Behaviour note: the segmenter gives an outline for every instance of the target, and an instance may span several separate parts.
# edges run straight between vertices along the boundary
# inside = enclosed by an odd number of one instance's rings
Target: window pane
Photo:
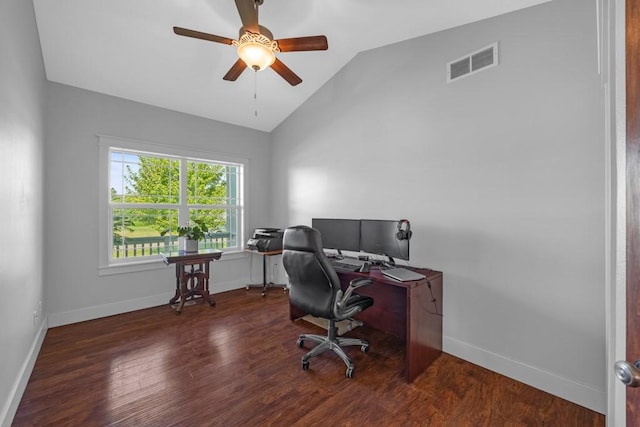
[[[227,200],[227,205],[237,206],[242,205],[241,194],[242,194],[240,190],[242,169],[240,166],[227,166],[227,179],[228,183]]]
[[[179,160],[126,152],[127,151],[112,151],[110,157],[110,170],[109,183],[112,201],[124,203],[166,203],[175,204],[179,203]]]
[[[154,255],[177,247],[177,238],[169,233],[163,235],[166,230],[176,228],[178,223],[178,210],[156,209],[112,209],[112,259],[137,257]]]
[[[210,209],[190,210],[190,219],[204,219],[209,229],[209,236],[199,243],[201,249],[215,248],[219,249],[228,248],[238,248],[238,237],[240,218],[239,219],[238,209],[232,208],[226,209]]]
[[[238,196],[238,166],[203,162],[189,161],[187,164],[187,171],[188,204],[207,205],[235,205],[239,203]]]

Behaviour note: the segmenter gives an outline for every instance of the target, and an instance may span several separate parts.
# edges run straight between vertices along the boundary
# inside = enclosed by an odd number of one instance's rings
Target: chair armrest
[[[374,282],[370,279],[362,278],[357,278],[350,281],[349,285],[344,293],[344,294],[340,290],[337,296],[338,300],[337,304],[336,304],[339,310],[343,310],[344,306],[351,296],[354,290],[358,288],[363,286],[372,284]]]
[[[368,285],[373,283],[373,279],[361,278],[358,278],[351,280],[348,287],[352,287],[354,289],[363,286]]]

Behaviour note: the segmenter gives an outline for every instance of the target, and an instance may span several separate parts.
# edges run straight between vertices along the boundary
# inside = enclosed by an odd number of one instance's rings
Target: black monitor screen
[[[352,251],[360,251],[360,220],[346,219],[336,219],[312,218],[312,227],[320,232],[323,245],[325,249],[332,249]]]
[[[394,220],[369,220],[363,219],[361,222],[361,242],[360,249],[365,252],[375,254],[379,254],[398,259],[409,260],[409,240],[399,240],[396,235],[398,231],[398,226],[399,222]]]

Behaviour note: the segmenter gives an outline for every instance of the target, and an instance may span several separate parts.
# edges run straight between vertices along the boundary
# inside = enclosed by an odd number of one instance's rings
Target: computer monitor
[[[360,250],[367,253],[384,255],[388,257],[390,264],[394,264],[394,258],[406,260],[409,260],[409,240],[401,240],[397,238],[399,221],[393,220],[372,220],[364,219],[360,221],[361,225],[361,233]]]
[[[360,251],[360,220],[349,219],[312,218],[312,227],[320,232],[323,245],[323,248],[328,249],[342,250],[353,251]]]

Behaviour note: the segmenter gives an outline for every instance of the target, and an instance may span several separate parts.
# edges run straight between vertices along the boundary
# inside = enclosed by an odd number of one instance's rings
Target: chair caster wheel
[[[307,361],[302,361],[302,368],[304,371],[308,370],[309,366],[309,362]]]
[[[301,348],[302,346],[303,348],[304,340],[300,339],[299,339],[298,339],[296,343],[297,347]]]
[[[353,366],[346,369],[346,377],[349,378],[353,378],[354,370]]]
[[[361,346],[361,351],[365,353],[368,353],[369,349],[369,346],[368,345],[366,345]]]

